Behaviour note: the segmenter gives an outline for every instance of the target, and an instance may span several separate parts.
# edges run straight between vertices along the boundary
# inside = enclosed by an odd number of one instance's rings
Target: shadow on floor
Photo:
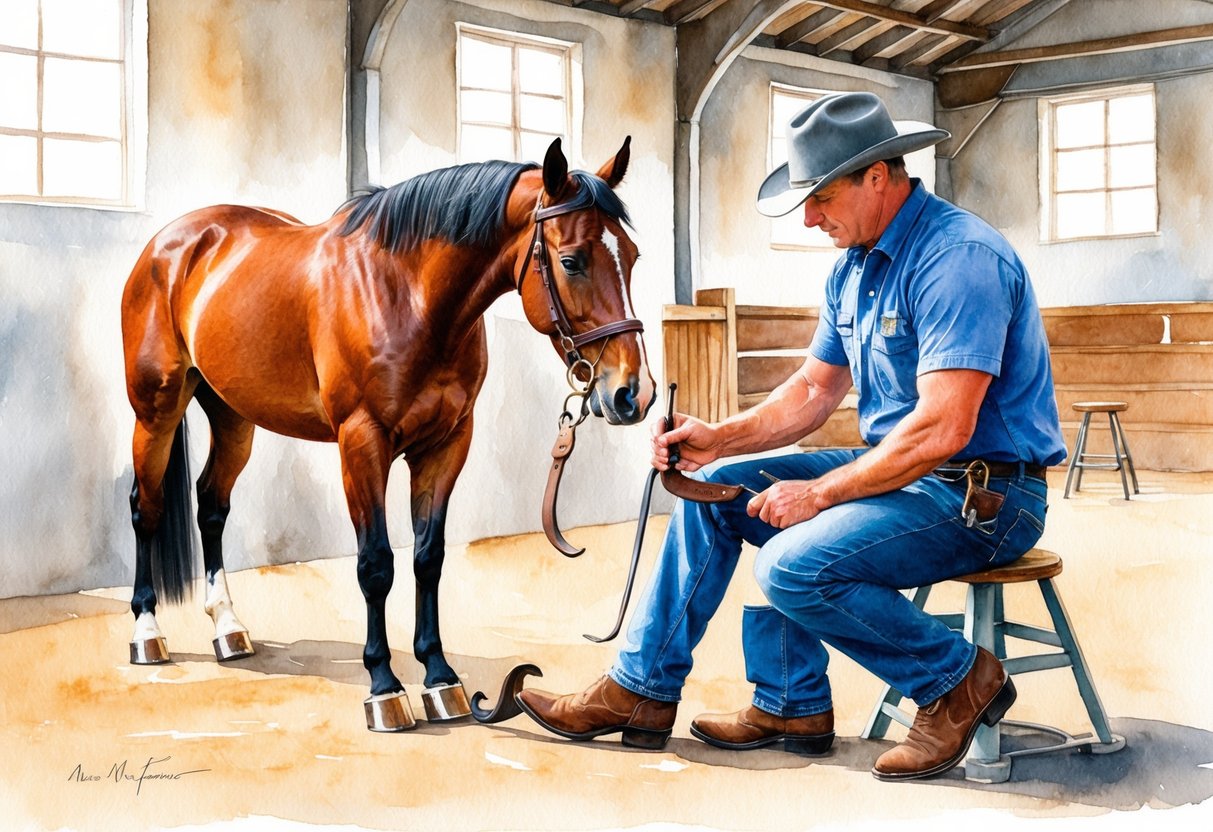
[[[1126,718],[1110,720],[1112,731],[1125,737],[1126,748],[1111,754],[1086,754],[1075,751],[1015,758],[1009,782],[986,785],[966,780],[960,767],[940,777],[915,783],[917,787],[947,787],[1021,795],[1120,810],[1202,803],[1213,796],[1213,732],[1152,720]],[[891,741],[838,737],[830,753],[820,757],[805,757],[770,749],[742,753],[717,749],[691,739],[673,738],[664,751],[692,763],[752,770],[807,768],[812,765],[841,767],[857,771],[869,771],[879,754],[893,745]],[[230,665],[241,670],[276,675],[303,675],[325,678],[335,683],[365,686],[367,677],[361,663],[361,646],[347,642],[303,640],[289,644],[255,641],[256,655]],[[515,658],[488,659],[450,655],[450,659],[465,672],[469,694],[482,689],[488,698],[487,707],[494,705],[502,679],[522,660]],[[560,745],[566,742],[524,722],[492,727],[526,740]],[[405,684],[422,684],[421,670],[410,654],[393,650],[393,665]],[[611,739],[586,745],[604,753],[650,753],[625,748]],[[474,722],[439,725],[418,723],[422,734],[445,734],[461,725],[476,727]],[[214,662],[213,656],[201,654],[175,654],[176,662]]]

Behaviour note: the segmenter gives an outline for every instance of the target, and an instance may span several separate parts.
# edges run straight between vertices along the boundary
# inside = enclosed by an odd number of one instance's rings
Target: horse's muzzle
[[[603,379],[596,384],[591,394],[590,401],[591,410],[596,416],[604,417],[610,425],[629,425],[642,421],[656,398],[651,395],[645,401],[640,392],[640,381],[638,375],[629,375],[627,384],[611,387]]]

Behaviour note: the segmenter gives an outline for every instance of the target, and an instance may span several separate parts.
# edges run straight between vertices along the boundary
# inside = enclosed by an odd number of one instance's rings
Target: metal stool
[[[951,628],[963,632],[967,639],[997,656],[1011,675],[1070,666],[1096,736],[1073,735],[1054,727],[1005,719],[993,727],[980,725],[964,763],[967,779],[991,783],[1007,781],[1013,758],[1075,748],[1084,753],[1110,753],[1125,747],[1124,737],[1111,733],[1106,716],[1070,622],[1052,579],[1062,572],[1062,560],[1054,553],[1034,548],[1012,564],[952,579],[968,584],[965,613],[933,614]],[[1054,625],[1052,630],[1005,620],[1002,586],[1036,581]],[[898,706],[903,697],[900,692],[887,685],[862,734],[863,738],[883,738],[893,719],[910,728],[913,718]],[[1056,737],[1056,743],[1002,752],[1002,726],[1021,727]],[[1058,651],[1007,659],[1006,637],[1062,648]],[[915,588],[911,602],[923,610],[932,586]]]
[[[1089,468],[1119,470],[1126,500],[1130,499],[1128,480],[1126,476],[1126,468],[1132,479],[1134,493],[1140,493],[1135,470],[1124,432],[1117,414],[1128,409],[1128,403],[1111,401],[1099,402],[1074,402],[1073,409],[1084,414],[1076,439],[1075,448],[1069,463],[1064,498],[1070,497],[1072,482],[1074,491],[1080,490],[1083,469]],[[1092,454],[1085,451],[1092,413],[1107,413],[1114,454]],[[1113,462],[1087,462],[1091,459],[1104,460],[1116,460]]]

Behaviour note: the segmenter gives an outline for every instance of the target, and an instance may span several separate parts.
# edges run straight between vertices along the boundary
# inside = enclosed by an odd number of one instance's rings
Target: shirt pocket
[[[914,333],[888,336],[875,333],[872,342],[872,362],[873,373],[882,394],[890,399],[901,402],[912,402],[918,398],[916,382],[918,358],[917,342]]]

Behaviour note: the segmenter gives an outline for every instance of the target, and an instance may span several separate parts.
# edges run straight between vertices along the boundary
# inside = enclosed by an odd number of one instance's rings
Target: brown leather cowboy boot
[[[773,744],[782,740],[786,751],[799,754],[816,756],[828,752],[834,738],[834,719],[832,710],[804,717],[786,718],[772,715],[752,705],[748,708],[729,714],[703,714],[693,720],[690,729],[692,734],[710,745],[731,750],[749,750]]]
[[[972,668],[955,688],[919,709],[906,740],[878,757],[872,772],[878,780],[903,780],[929,777],[948,771],[963,759],[981,722],[991,726],[1001,720],[1016,698],[1015,686],[999,661],[985,649],[979,647],[977,657]]]
[[[560,695],[531,689],[520,691],[515,698],[520,707],[537,722],[549,731],[573,740],[587,740],[609,733],[622,732],[622,743],[627,746],[652,750],[663,748],[672,732],[678,703],[654,700],[623,688],[606,675],[579,694]]]

